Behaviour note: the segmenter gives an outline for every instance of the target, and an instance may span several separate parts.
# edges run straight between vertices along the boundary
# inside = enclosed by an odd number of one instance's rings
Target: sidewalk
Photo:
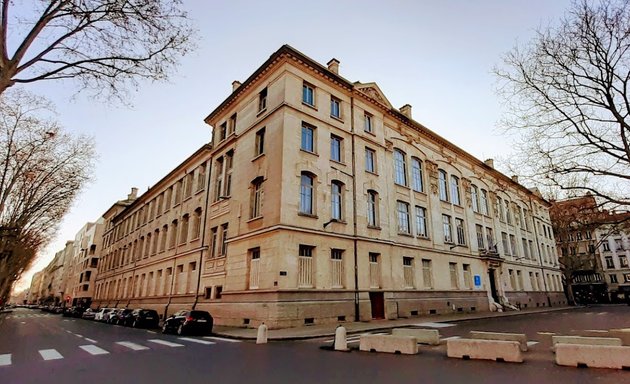
[[[268,330],[268,340],[296,340],[334,336],[337,325],[343,325],[346,329],[348,334],[385,330],[397,327],[402,327],[416,325],[427,322],[435,323],[452,322],[490,318],[516,316],[581,308],[577,306],[572,307],[568,306],[562,307],[525,309],[520,311],[499,312],[459,313],[444,315],[430,315],[392,320],[375,320],[368,322],[347,322],[336,324],[315,325],[291,328]],[[229,338],[240,339],[256,339],[258,329],[222,326],[216,325],[213,329],[213,334]]]

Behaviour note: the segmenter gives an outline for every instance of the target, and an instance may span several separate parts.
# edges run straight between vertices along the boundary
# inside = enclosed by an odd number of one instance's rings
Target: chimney
[[[339,67],[340,63],[337,59],[333,58],[327,63],[328,69],[328,70],[336,74],[339,74]]]
[[[494,163],[493,159],[488,159],[484,161],[485,164],[491,168],[494,169]]]
[[[233,92],[237,90],[237,89],[243,84],[239,81],[236,80],[232,82],[232,90]]]
[[[518,183],[519,183],[519,179],[518,175],[512,175],[511,178],[513,182]]]
[[[137,198],[137,195],[138,189],[134,187],[131,188],[131,192],[132,193],[128,194],[128,200],[132,200]]]
[[[399,109],[401,113],[410,119],[412,118],[412,109],[411,105],[407,104],[405,104]]]

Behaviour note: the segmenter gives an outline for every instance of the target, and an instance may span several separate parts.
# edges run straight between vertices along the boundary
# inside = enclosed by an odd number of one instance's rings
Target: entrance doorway
[[[495,269],[488,269],[488,277],[490,285],[491,293],[491,295],[493,299],[496,303],[499,303],[499,299],[496,286],[495,273]]]
[[[372,317],[374,319],[385,319],[384,306],[384,296],[383,292],[369,292],[370,301],[371,305]]]

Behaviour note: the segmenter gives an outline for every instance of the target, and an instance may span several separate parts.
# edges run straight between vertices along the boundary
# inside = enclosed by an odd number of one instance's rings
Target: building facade
[[[127,200],[114,204],[104,215],[105,224],[103,257],[98,269],[94,306],[153,308],[164,314],[193,306],[199,291],[199,273],[206,249],[205,224],[207,201],[207,170],[209,166],[210,146],[204,145],[197,151],[145,193],[137,198],[135,188]]]
[[[221,324],[256,326],[262,322],[274,327],[378,318],[391,318],[458,311],[486,311],[499,305],[527,307],[565,304],[548,211],[549,204],[536,194],[495,170],[491,162],[483,163],[412,119],[410,105],[395,109],[375,83],[352,83],[339,75],[339,62],[332,59],[327,68],[285,45],[243,83],[234,82],[232,94],[205,119],[213,129],[211,192],[208,208],[208,252],[203,264],[201,280],[204,294],[196,307],[208,309]]]
[[[95,281],[103,237],[102,235],[104,224],[104,220],[100,217],[97,221],[86,223],[77,233],[73,242],[72,256],[66,266],[69,277],[65,290],[66,297],[70,297],[70,304],[76,306],[89,307],[92,302],[95,289]]]
[[[101,254],[92,306],[152,308],[165,315],[186,307],[210,311],[217,324],[255,327],[263,322],[272,328],[360,320],[557,305],[565,304],[547,200],[494,169],[492,161],[482,162],[414,120],[411,106],[393,107],[376,83],[350,82],[339,74],[339,62],[333,58],[325,67],[288,46],[282,46],[244,82],[234,82],[232,94],[204,119],[212,130],[212,142],[198,150],[141,196],[135,191],[105,212]]]

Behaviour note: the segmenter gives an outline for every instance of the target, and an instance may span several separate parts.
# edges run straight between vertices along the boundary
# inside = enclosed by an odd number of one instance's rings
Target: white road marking
[[[73,333],[69,330],[66,330],[67,333]]]
[[[116,344],[126,347],[135,351],[143,350],[147,350],[149,349],[148,347],[137,344],[127,341],[122,341],[120,342],[116,342]]]
[[[0,366],[7,366],[12,364],[11,358],[11,354],[1,354],[0,357]]]
[[[83,338],[83,336],[79,334],[73,334],[78,337]]]
[[[63,359],[63,357],[59,352],[54,349],[46,349],[44,350],[40,350],[38,351],[44,360],[48,360]]]
[[[26,322],[21,322],[21,324],[26,324]]]
[[[147,330],[148,333],[156,334],[156,332],[154,331]]]
[[[181,347],[185,346],[183,344],[173,343],[165,340],[159,339],[150,339],[147,341],[154,343],[163,345],[171,347]]]
[[[97,341],[89,338],[85,338],[86,341],[94,343],[97,343]]]
[[[458,336],[451,336],[453,337],[442,338],[441,341],[445,341],[459,339],[462,337]]]
[[[205,339],[228,342],[233,343],[239,343],[242,341],[238,340],[225,338],[217,337],[206,336]]]
[[[412,324],[412,325],[425,327],[438,328],[443,328],[456,326],[456,324],[442,323],[428,322],[424,322],[426,323]]]
[[[540,342],[534,341],[528,341],[527,344],[528,347],[530,347],[539,343]]]
[[[214,342],[204,340],[191,338],[183,337],[179,337],[178,339],[180,340],[193,342],[201,344],[208,345],[217,344]]]
[[[65,319],[62,321],[67,322],[71,320]]]
[[[599,312],[601,313],[597,313],[597,315],[604,315],[608,313],[606,312]]]
[[[606,330],[586,330],[584,332],[602,333],[607,333],[610,331]]]
[[[82,345],[84,346],[79,346],[80,348],[93,355],[96,355],[109,354],[109,352],[101,348],[94,345]]]

